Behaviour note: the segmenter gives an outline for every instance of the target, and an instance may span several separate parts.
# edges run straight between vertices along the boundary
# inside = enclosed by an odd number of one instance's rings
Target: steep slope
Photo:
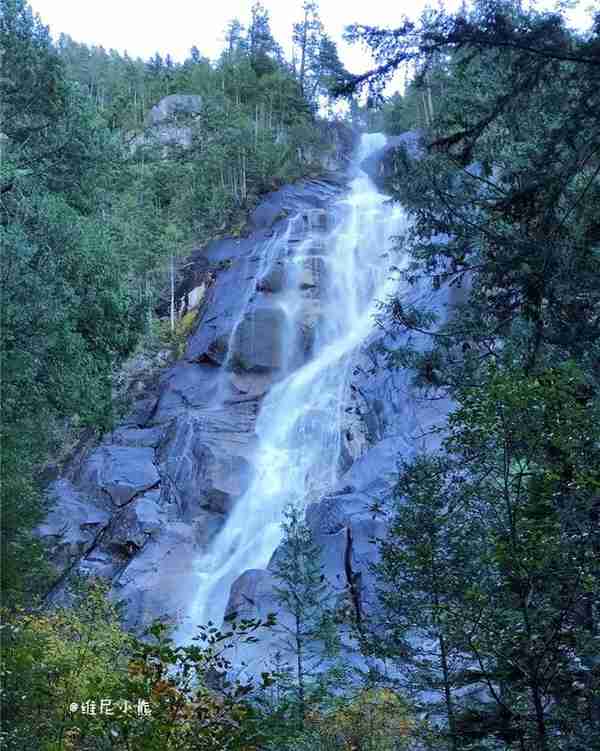
[[[64,475],[49,487],[50,512],[38,533],[51,544],[52,559],[63,573],[50,594],[52,599],[63,597],[65,577],[73,571],[110,578],[115,597],[125,601],[128,626],[139,629],[156,616],[176,621],[186,610],[196,584],[192,564],[220,528],[239,495],[245,491],[250,480],[250,459],[255,441],[254,428],[259,404],[272,382],[280,378],[290,355],[283,349],[287,315],[277,303],[277,291],[297,247],[311,226],[325,220],[325,209],[345,191],[344,183],[333,178],[327,181],[303,181],[270,194],[253,212],[249,237],[214,241],[195,260],[195,290],[204,290],[197,328],[182,359],[163,373],[157,388],[141,394],[131,415],[90,454],[71,464]],[[314,260],[306,259],[299,276],[306,313],[295,320],[299,348],[294,357],[304,358],[310,345],[318,271]]]
[[[397,269],[403,265],[400,237],[406,226],[401,207],[392,207],[358,165],[385,144],[383,136],[364,136],[347,183],[333,180],[303,181],[270,194],[252,214],[250,236],[213,242],[194,259],[194,282],[203,295],[197,325],[182,359],[164,372],[156,389],[142,394],[132,415],[88,455],[49,488],[54,505],[39,533],[52,544],[53,559],[63,571],[51,597],[64,597],[66,576],[73,572],[110,578],[114,598],[124,601],[127,625],[139,631],[156,616],[178,624],[178,639],[188,641],[197,623],[220,620],[228,609],[251,617],[276,610],[269,563],[281,539],[280,524],[284,508],[291,503],[307,509],[307,518],[325,552],[325,574],[360,615],[370,602],[369,564],[373,559],[372,537],[381,531],[368,509],[373,500],[388,492],[399,454],[407,457],[429,440],[427,432],[449,405],[418,399],[407,374],[390,373],[384,365],[381,343],[393,344],[375,321],[379,302],[398,289]],[[440,311],[452,302],[444,292],[408,288],[400,292],[408,297],[437,294]]]

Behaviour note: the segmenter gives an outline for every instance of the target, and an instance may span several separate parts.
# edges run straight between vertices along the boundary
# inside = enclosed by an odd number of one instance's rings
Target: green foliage
[[[376,569],[386,616],[384,630],[379,628],[371,645],[372,653],[402,663],[403,685],[446,694],[440,708],[446,715],[449,748],[471,748],[478,738],[496,738],[495,749],[514,742],[538,749],[559,733],[577,736],[577,712],[593,714],[600,677],[589,655],[598,636],[592,612],[599,598],[595,500],[599,485],[597,447],[597,408],[587,394],[585,379],[572,363],[525,378],[515,369],[491,366],[478,387],[466,386],[454,393],[459,405],[449,418],[442,452],[403,465],[387,538],[380,540],[381,562]],[[488,701],[477,700],[483,691]],[[430,713],[436,705],[428,699]]]
[[[90,105],[65,78],[62,64],[53,48],[48,33],[23,2],[8,0],[1,5],[0,40],[3,58],[2,98],[3,146],[0,229],[4,260],[1,288],[3,303],[3,414],[2,433],[3,517],[2,522],[3,588],[9,600],[23,590],[22,573],[30,563],[39,561],[38,546],[33,542],[31,559],[27,552],[28,529],[39,519],[40,511],[35,469],[45,457],[54,422],[76,414],[80,424],[109,428],[112,414],[110,381],[113,364],[130,351],[142,326],[139,311],[125,275],[120,274],[121,249],[115,248],[96,205],[105,206],[106,188],[111,179],[118,150]],[[34,72],[29,88],[26,80]],[[27,576],[27,588],[34,582]]]
[[[97,586],[83,595],[73,607],[38,615],[18,611],[3,619],[2,627],[4,654],[2,664],[3,743],[10,750],[45,751],[90,747],[74,743],[105,734],[107,722],[103,716],[77,715],[70,713],[70,703],[82,704],[90,698],[99,703],[100,699],[120,700],[127,663],[127,651],[132,647],[132,640],[119,626],[115,609],[106,599],[106,591]]]
[[[342,662],[340,633],[335,620],[335,592],[325,578],[321,561],[321,551],[299,509],[291,506],[285,512],[283,524],[284,536],[282,546],[273,562],[272,571],[276,581],[275,595],[280,607],[275,628],[271,658],[272,683],[262,699],[265,729],[270,741],[270,747],[290,749],[303,748],[306,740],[313,738],[316,725],[312,720],[332,710],[333,693],[348,679]]]
[[[154,623],[142,641],[126,633],[119,624],[117,610],[109,601],[103,585],[83,586],[77,601],[68,608],[59,608],[43,615],[15,611],[2,621],[2,629],[5,652],[1,666],[3,715],[2,747],[14,751],[85,751],[109,748],[121,751],[137,748],[160,751],[221,751],[224,747],[246,751],[261,742],[260,718],[249,700],[257,687],[251,682],[231,681],[225,676],[230,667],[228,656],[234,645],[256,640],[256,633],[269,623],[256,621],[229,622],[225,633],[211,626],[201,628],[193,646],[175,648],[164,624]]]
[[[273,563],[273,574],[277,582],[275,594],[283,613],[277,629],[279,633],[278,649],[295,663],[290,668],[294,676],[293,687],[297,700],[300,717],[304,716],[310,694],[320,690],[326,678],[326,672],[340,648],[338,635],[333,622],[333,612],[330,604],[333,594],[331,585],[326,581],[321,560],[321,552],[314,540],[311,530],[297,508],[291,507],[284,513],[282,550]]]
[[[349,82],[349,89],[371,84],[374,95],[402,62],[414,63],[417,75],[405,98],[422,102],[413,123],[424,128],[421,157],[415,161],[400,149],[394,155],[387,186],[413,217],[405,282],[452,300],[451,286],[462,300],[445,323],[422,303],[412,308],[397,298],[386,307],[392,331],[401,343],[387,348],[389,367],[414,367],[416,385],[432,397],[449,396],[456,407],[440,430],[443,449],[402,464],[387,537],[378,542],[382,557],[377,571],[385,614],[367,642],[374,654],[397,661],[405,690],[433,692],[442,698],[426,706],[445,717],[425,742],[434,748],[564,750],[593,747],[599,732],[599,672],[592,653],[600,635],[598,576],[599,317],[597,212],[600,198],[598,176],[598,22],[586,36],[569,32],[560,14],[526,11],[516,3],[480,2],[452,16],[439,9],[395,30],[355,27],[350,35],[367,42],[378,55],[378,69]]]
[[[293,25],[294,59],[294,66],[296,70],[301,91],[303,95],[315,109],[318,105],[319,97],[328,96],[336,81],[345,75],[345,71],[338,56],[336,45],[326,34],[319,15],[318,3],[307,0],[302,5],[303,19]]]

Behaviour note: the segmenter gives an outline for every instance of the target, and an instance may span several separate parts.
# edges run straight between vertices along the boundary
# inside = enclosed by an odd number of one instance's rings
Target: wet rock
[[[191,408],[202,408],[214,401],[219,388],[219,369],[210,363],[194,363],[180,362],[167,371],[161,380],[159,389],[160,393],[158,403],[152,418],[152,424],[160,425],[182,414],[187,414]]]
[[[83,492],[88,491],[92,497],[103,493],[109,496],[112,502],[117,506],[121,506],[129,502],[133,497],[142,492],[158,485],[160,478],[158,471],[154,463],[154,450],[146,447],[128,447],[112,445],[103,445],[94,451],[83,466],[79,483]]]
[[[214,283],[207,293],[203,318],[188,341],[185,356],[185,360],[198,362],[206,359],[218,365],[225,363],[232,332],[245,304],[255,285],[250,269],[250,257],[243,257],[232,261],[231,265],[220,270]],[[246,243],[245,250],[249,252],[250,246]]]
[[[145,398],[139,399],[134,402],[132,411],[123,421],[123,426],[144,427],[152,419],[157,405],[157,397],[152,395]]]
[[[315,209],[303,212],[302,217],[306,227],[307,231],[319,231],[323,232],[327,230],[329,223],[328,213],[322,209]]]
[[[290,218],[308,211],[305,227],[298,219],[298,235],[305,241],[309,227],[318,234],[324,227],[324,209],[346,189],[341,181],[305,180],[269,194],[254,213],[248,225],[249,237],[217,240],[195,251],[177,293],[190,309],[198,303],[198,322],[190,337],[184,358],[170,368],[168,364],[152,382],[137,373],[146,369],[141,360],[132,377],[135,382],[135,402],[130,415],[99,446],[87,448],[54,488],[56,505],[38,531],[52,545],[53,559],[62,570],[104,576],[112,582],[112,597],[124,601],[126,623],[139,632],[156,616],[175,621],[185,613],[198,585],[194,562],[215,538],[236,501],[248,489],[256,441],[255,426],[259,400],[278,377],[285,357],[291,356],[283,346],[292,340],[301,364],[315,323],[322,312],[317,298],[323,270],[319,260],[303,264],[302,325],[294,332],[287,330],[288,321],[282,307],[290,259],[282,257],[288,246],[283,241]],[[270,575],[265,574],[253,589],[258,599]],[[160,119],[152,127],[179,128],[179,124]],[[324,248],[315,240],[315,252]]]
[[[166,622],[175,623],[184,617],[186,608],[194,594],[196,585],[196,577],[193,567],[193,562],[199,551],[193,527],[183,522],[173,522],[160,529],[156,537],[151,537],[139,552],[129,562],[113,583],[112,597],[116,602],[123,602],[126,626],[139,633],[153,620],[158,618]]]
[[[269,571],[258,569],[252,569],[243,573],[232,585],[225,615],[230,617],[236,614],[237,619],[266,618],[269,613],[279,611],[280,607],[274,596],[275,579]]]
[[[318,159],[324,169],[332,171],[344,171],[350,163],[353,153],[359,142],[359,132],[347,124],[339,121],[331,121],[323,120],[316,123],[321,135],[322,142],[328,145],[329,149],[325,155],[315,153],[314,155],[310,153],[306,156]]]
[[[274,293],[282,291],[286,285],[287,275],[285,267],[282,261],[276,261],[268,271],[257,281],[257,290]]]
[[[350,485],[357,488],[366,493],[388,493],[393,485],[397,473],[396,464],[399,451],[398,441],[394,438],[389,438],[375,444],[353,462],[348,471],[341,476],[336,486],[336,491]]]
[[[310,257],[303,260],[299,280],[299,285],[300,289],[317,288],[321,288],[323,281],[323,275],[325,266],[323,258],[319,257]]]
[[[256,398],[262,396],[266,393],[273,382],[273,375],[269,373],[241,372],[231,372],[229,376],[229,380],[234,389],[237,394],[250,398]]]
[[[371,178],[381,190],[385,190],[387,186],[387,181],[394,177],[399,164],[408,159],[413,159],[417,158],[422,148],[421,141],[424,135],[422,131],[415,130],[406,132],[399,135],[388,138],[384,147],[370,156],[362,162],[360,166]]]
[[[112,443],[120,445],[136,447],[150,447],[155,448],[159,444],[162,437],[162,431],[158,428],[139,428],[123,427],[114,431],[107,440],[108,443]]]
[[[286,317],[283,311],[277,308],[258,308],[249,311],[236,329],[233,341],[231,355],[231,361],[236,370],[249,371],[262,371],[282,368],[283,362],[283,340],[285,335]]]
[[[327,180],[304,180],[290,185],[286,185],[266,196],[250,217],[250,226],[255,229],[262,230],[279,227],[285,223],[288,217],[300,212],[305,212],[309,209],[319,209],[323,214],[323,209],[346,188],[345,181],[329,174]]]
[[[323,256],[326,251],[325,246],[323,242],[317,238],[312,237],[310,243],[304,245],[303,250],[305,255],[312,256]]]
[[[222,515],[229,511],[233,502],[248,486],[250,474],[250,467],[244,456],[224,451],[224,441],[214,440],[214,431],[218,425],[198,416],[177,421],[172,427],[161,457],[161,472],[167,483],[167,489],[170,500],[177,504],[181,518],[187,521],[195,519],[201,511],[206,510]]]

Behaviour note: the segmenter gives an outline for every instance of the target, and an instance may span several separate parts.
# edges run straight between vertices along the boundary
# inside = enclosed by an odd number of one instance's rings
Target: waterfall
[[[301,295],[298,270],[307,261],[320,264],[322,271],[319,299],[311,303],[318,306],[310,355],[302,361],[291,355],[286,357],[287,370],[264,398],[256,424],[257,443],[252,479],[247,490],[237,501],[224,526],[212,542],[209,549],[196,560],[194,566],[197,588],[184,626],[180,628],[179,639],[185,641],[196,624],[211,622],[219,624],[223,617],[232,583],[247,569],[264,569],[281,540],[281,522],[284,509],[291,503],[302,507],[320,497],[336,482],[340,463],[343,407],[354,356],[373,330],[377,304],[395,289],[396,282],[381,256],[393,246],[393,238],[404,231],[405,219],[401,208],[390,204],[359,166],[364,159],[385,144],[385,137],[379,134],[364,134],[361,140],[348,193],[331,209],[337,220],[328,232],[310,228],[303,241],[295,245],[287,276],[285,293],[279,302],[287,317],[285,352],[292,353],[298,350],[297,339],[306,313],[306,301]],[[290,222],[292,235],[297,217]]]

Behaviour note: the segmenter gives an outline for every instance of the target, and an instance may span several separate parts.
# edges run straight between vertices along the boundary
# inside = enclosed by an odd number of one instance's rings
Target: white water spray
[[[180,641],[187,641],[196,625],[211,621],[218,625],[223,617],[232,583],[246,570],[265,568],[281,539],[281,523],[284,509],[291,504],[302,507],[322,496],[337,478],[341,446],[342,410],[354,354],[373,329],[377,303],[393,291],[397,282],[389,276],[387,263],[380,256],[393,245],[392,238],[403,231],[406,222],[401,208],[391,206],[364,172],[357,168],[357,177],[352,181],[349,192],[340,203],[342,218],[333,230],[318,237],[324,249],[315,256],[316,233],[298,245],[294,260],[300,264],[308,253],[311,258],[322,257],[324,272],[312,357],[272,387],[263,402],[256,426],[258,445],[254,462],[254,475],[248,490],[240,497],[221,531],[212,542],[208,551],[195,562],[197,589],[186,620],[179,633]],[[291,274],[286,310],[292,332],[297,332],[305,314]],[[356,165],[385,144],[385,137],[378,134],[363,135],[356,161]]]

